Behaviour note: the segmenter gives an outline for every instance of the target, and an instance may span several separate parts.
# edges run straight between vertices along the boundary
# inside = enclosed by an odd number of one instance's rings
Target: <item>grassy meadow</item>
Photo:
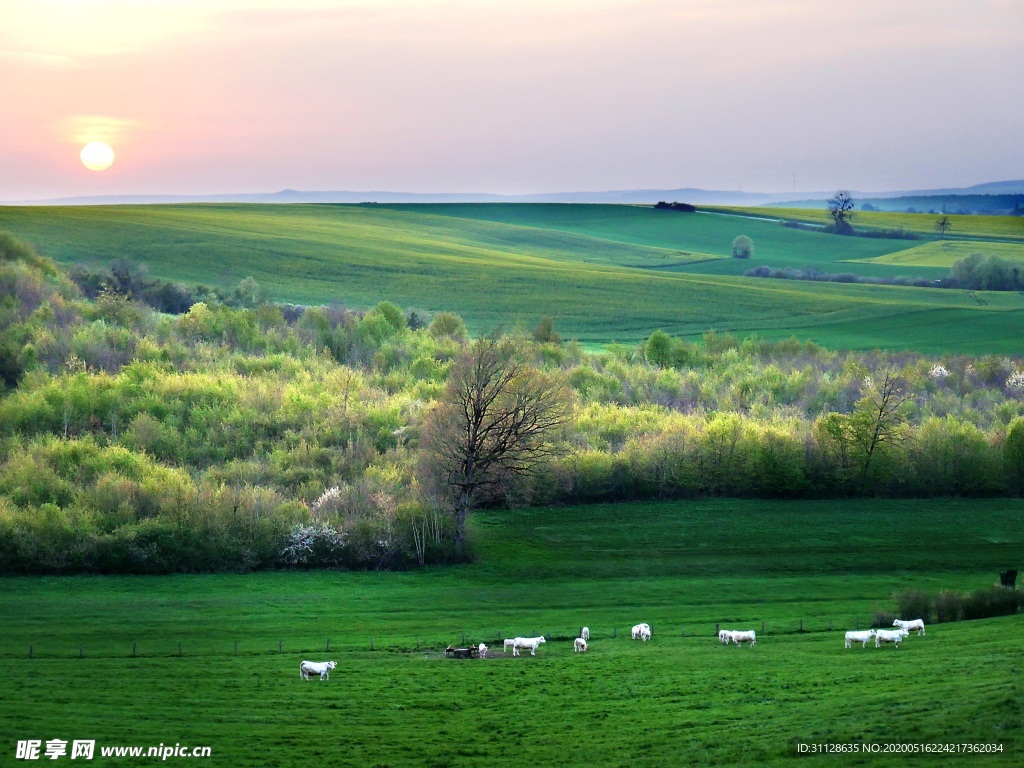
[[[1018,765],[1022,723],[1021,616],[929,626],[926,637],[910,636],[900,648],[843,649],[842,630],[868,624],[875,610],[893,610],[894,589],[969,590],[989,586],[1000,569],[1021,564],[1023,510],[1019,501],[765,502],[722,500],[688,503],[608,505],[478,513],[472,523],[477,560],[471,565],[406,573],[273,572],[248,575],[4,579],[0,599],[6,627],[0,639],[0,728],[11,751],[16,739],[97,739],[97,745],[182,744],[213,747],[212,766],[379,765],[397,766],[790,764],[800,742],[962,742],[1003,744],[1000,756],[900,759],[910,764]],[[448,643],[498,643],[499,636],[551,634],[534,658],[497,654],[483,660],[446,661],[439,652]],[[759,631],[755,648],[722,647],[713,635],[716,624]],[[892,765],[892,755],[798,758],[802,765]],[[338,660],[328,682],[300,681],[296,668],[303,658]],[[585,623],[593,634],[588,654],[572,654],[571,639]],[[650,644],[628,640],[629,627],[642,620],[654,627]]]
[[[1024,241],[1024,221],[1019,217],[987,215],[970,215],[948,214],[950,227],[946,234],[946,238],[968,238],[1004,240],[1014,242]],[[938,235],[934,225],[943,214],[935,213],[919,213],[864,211],[854,210],[852,222],[855,228],[880,230],[897,229],[934,237]],[[804,209],[777,207],[757,207],[737,208],[729,207],[721,210],[739,214],[768,217],[809,223],[824,224],[831,222],[826,209]]]
[[[146,265],[153,277],[229,288],[245,275],[254,276],[276,301],[367,308],[385,299],[410,308],[459,312],[473,331],[520,323],[532,328],[541,316],[552,316],[561,335],[594,344],[637,341],[659,327],[674,335],[695,338],[707,330],[777,338],[795,336],[837,348],[902,348],[932,351],[1013,353],[1024,303],[1018,294],[990,294],[981,302],[963,292],[890,286],[815,284],[745,278],[741,274],[752,266],[792,267],[880,276],[907,275],[937,280],[947,269],[928,264],[885,263],[922,243],[916,241],[838,237],[736,215],[682,214],[629,205],[303,205],[285,206],[217,205],[0,208],[0,226],[60,263],[105,265],[119,257]],[[752,260],[731,259],[731,241],[740,233],[752,237],[756,253]],[[1007,223],[978,224],[988,233]]]
[[[877,263],[947,268],[952,267],[955,261],[976,253],[986,256],[994,256],[1009,261],[1024,262],[1024,244],[997,242],[967,241],[949,241],[930,242],[901,251],[870,259],[871,263]]]

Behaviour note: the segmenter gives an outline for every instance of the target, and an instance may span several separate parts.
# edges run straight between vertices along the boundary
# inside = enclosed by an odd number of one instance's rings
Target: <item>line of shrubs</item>
[[[910,619],[921,618],[927,623],[943,623],[1013,615],[1024,609],[1024,592],[1000,586],[992,586],[968,592],[958,592],[954,590],[943,590],[934,594],[919,590],[900,590],[893,595],[898,608],[897,614],[884,611],[876,611],[873,626],[890,628],[896,618]]]
[[[916,278],[907,276],[895,276],[891,277],[858,275],[851,273],[828,273],[809,267],[802,270],[793,268],[778,269],[765,266],[756,267],[745,272],[744,276],[765,278],[845,283],[890,285],[975,290],[1006,291],[1024,291],[1024,269],[1019,265],[997,256],[975,253],[954,262],[949,274],[939,279]]]

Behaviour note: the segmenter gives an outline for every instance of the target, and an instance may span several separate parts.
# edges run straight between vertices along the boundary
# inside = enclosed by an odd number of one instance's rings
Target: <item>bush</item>
[[[749,259],[753,256],[754,250],[754,245],[752,239],[745,235],[739,235],[734,240],[732,244],[732,257],[742,259]]]
[[[899,616],[893,618],[900,618],[905,620],[922,619],[926,624],[930,622],[931,617],[932,597],[927,593],[920,590],[902,590],[895,593],[894,597],[898,607]]]
[[[878,629],[890,629],[894,626],[893,623],[899,616],[892,612],[881,610],[876,610],[873,615],[871,626],[871,628]]]

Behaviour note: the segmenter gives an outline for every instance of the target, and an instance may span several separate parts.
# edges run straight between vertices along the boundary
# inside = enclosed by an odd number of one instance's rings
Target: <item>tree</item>
[[[660,329],[651,334],[644,346],[644,353],[645,357],[649,363],[658,367],[671,367],[671,362],[672,340],[670,336]]]
[[[940,232],[941,237],[944,239],[945,233],[953,226],[948,215],[943,215],[935,222],[935,229]]]
[[[422,458],[425,470],[449,492],[456,530],[456,546],[460,555],[465,555],[465,527],[468,514],[472,508],[514,478],[529,475],[544,458],[555,455],[557,451],[550,438],[569,420],[570,400],[567,390],[558,380],[526,365],[512,340],[486,336],[473,343],[457,361],[438,406],[429,415],[424,426]]]
[[[562,340],[559,334],[555,331],[553,319],[549,317],[545,316],[541,320],[537,327],[533,332],[533,336],[536,341],[543,343],[549,343],[560,344]]]
[[[745,235],[739,235],[734,240],[732,246],[732,254],[734,258],[746,259],[750,259],[754,252],[754,245],[752,239]]]
[[[828,213],[833,223],[827,230],[836,234],[853,234],[853,229],[850,223],[853,217],[854,202],[851,193],[845,190],[838,190],[833,197],[827,200]]]
[[[1024,494],[1024,418],[1018,416],[1011,423],[1008,429],[1003,451],[1004,466],[1011,489],[1019,495]]]
[[[815,433],[822,442],[826,454],[830,454],[850,492],[865,493],[873,469],[877,469],[879,458],[890,448],[902,443],[906,433],[906,420],[901,407],[910,398],[901,375],[891,370],[885,370],[879,383],[867,376],[864,396],[858,400],[851,414],[830,413],[816,422]]]

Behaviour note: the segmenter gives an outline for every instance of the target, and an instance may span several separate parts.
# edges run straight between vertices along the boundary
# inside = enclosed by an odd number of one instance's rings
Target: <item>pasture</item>
[[[946,238],[968,238],[1004,240],[1014,242],[1024,241],[1024,219],[1012,216],[970,215],[948,214],[950,225]],[[938,236],[934,224],[944,214],[938,213],[918,213],[867,211],[854,210],[852,222],[855,228],[874,230],[897,229],[929,236]],[[826,209],[806,209],[775,207],[729,207],[720,210],[747,215],[764,216],[816,224],[825,224],[831,221]]]
[[[5,626],[0,642],[0,726],[9,755],[16,739],[97,739],[97,745],[183,744],[213,747],[212,766],[368,765],[421,766],[751,764],[892,765],[893,756],[795,757],[797,743],[999,742],[1005,751],[996,757],[960,757],[959,764],[1019,765],[1023,699],[1021,616],[929,626],[926,637],[910,636],[900,647],[843,649],[843,632],[892,607],[892,592],[902,588],[967,590],[989,586],[998,570],[1022,565],[1024,509],[1019,501],[773,502],[724,501],[594,506],[477,513],[472,523],[477,561],[470,565],[402,573],[281,572],[240,575],[122,578],[4,579],[0,599]],[[501,654],[499,635],[552,635],[535,657]],[[491,645],[491,659],[447,661],[440,651],[464,638]],[[758,630],[757,647],[723,647],[714,635],[715,624]],[[299,680],[299,661],[336,659],[329,682]],[[574,655],[571,639],[585,623],[591,630],[590,651]],[[654,628],[650,643],[630,641],[628,627],[643,620]],[[925,755],[902,763],[931,765],[955,762]]]
[[[250,274],[278,301],[366,308],[386,299],[408,309],[458,312],[473,332],[518,324],[532,329],[543,315],[553,318],[559,334],[591,344],[639,341],[657,329],[693,339],[709,330],[774,338],[798,337],[836,348],[903,348],[930,352],[1015,353],[1024,301],[1018,294],[986,294],[984,299],[958,291],[898,287],[810,283],[746,278],[741,273],[754,266],[792,267],[885,276],[907,275],[937,279],[946,271],[938,266],[882,263],[876,260],[913,248],[915,241],[836,237],[736,215],[683,214],[625,205],[468,205],[344,206],[332,205],[217,205],[0,208],[0,226],[60,263],[104,266],[118,257],[145,264],[154,278],[229,287]],[[740,233],[754,238],[755,254],[752,260],[731,259],[731,242]]]
[[[994,256],[1005,260],[1024,262],[1024,244],[978,241],[948,241],[931,242],[905,250],[870,259],[871,263],[878,263],[950,268],[955,261],[977,253],[987,256]]]

